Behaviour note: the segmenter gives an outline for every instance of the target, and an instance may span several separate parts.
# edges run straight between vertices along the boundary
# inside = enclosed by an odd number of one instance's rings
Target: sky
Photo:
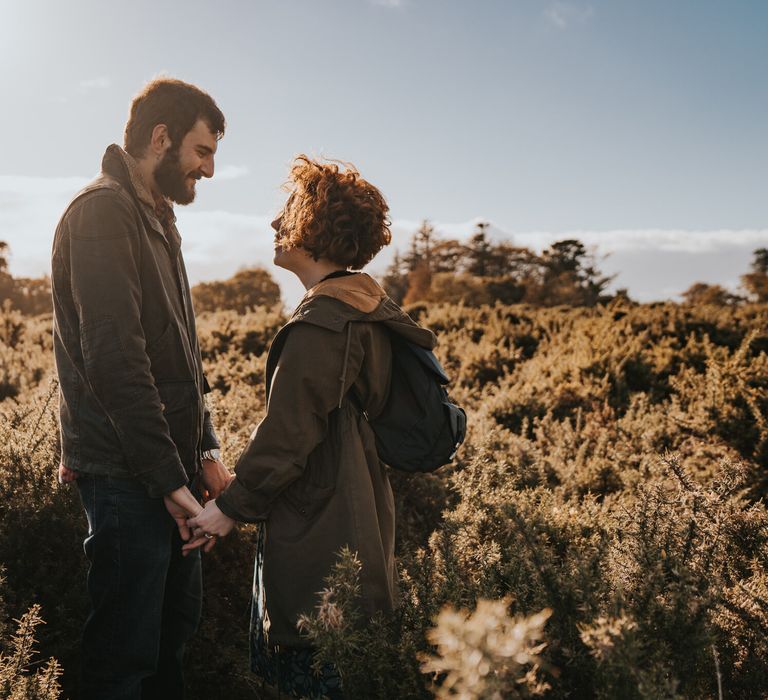
[[[214,179],[199,182],[197,201],[176,211],[191,281],[226,278],[245,265],[265,265],[281,284],[287,304],[296,302],[302,290],[290,274],[272,268],[269,224],[285,199],[282,189],[292,157],[300,153],[350,161],[383,192],[390,204],[394,243],[370,265],[378,275],[425,218],[445,237],[468,238],[478,221],[491,221],[494,236],[540,249],[559,239],[577,237],[594,248],[600,267],[639,300],[674,298],[696,280],[719,283],[735,291],[757,248],[768,246],[768,79],[768,2],[761,0],[236,0],[113,3],[89,0],[0,0],[0,133],[4,134],[0,173],[0,238],[11,246],[11,271],[18,276],[47,273],[51,239],[57,220],[74,192],[97,173],[105,147],[121,140],[131,98],[150,79],[162,73],[196,83],[214,97],[227,117],[227,132],[219,146]]]

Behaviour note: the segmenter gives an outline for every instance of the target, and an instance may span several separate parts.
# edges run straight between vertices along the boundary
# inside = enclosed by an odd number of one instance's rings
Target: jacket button
[[[162,412],[163,410],[164,412],[166,407],[165,404],[161,402],[160,404]]]

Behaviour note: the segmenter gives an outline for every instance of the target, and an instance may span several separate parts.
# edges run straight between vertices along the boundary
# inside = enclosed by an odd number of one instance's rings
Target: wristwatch
[[[220,449],[212,449],[210,450],[203,450],[201,454],[202,459],[210,461],[219,461],[220,459],[221,453]]]

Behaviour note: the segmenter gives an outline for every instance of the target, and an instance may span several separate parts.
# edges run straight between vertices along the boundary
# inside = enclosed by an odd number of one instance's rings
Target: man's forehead
[[[191,147],[203,146],[209,149],[214,153],[216,152],[218,143],[218,136],[213,132],[208,124],[205,120],[200,119],[187,134],[184,139]]]

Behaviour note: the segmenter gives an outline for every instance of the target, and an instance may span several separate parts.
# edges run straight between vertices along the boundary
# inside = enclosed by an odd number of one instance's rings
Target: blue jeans
[[[202,589],[200,552],[196,550],[185,557],[181,553],[181,541],[175,523],[165,508],[163,500],[149,498],[144,487],[136,480],[81,474],[77,481],[82,502],[88,518],[89,531],[84,543],[85,554],[90,564],[87,581],[91,607],[83,632],[81,686],[79,697],[83,700],[175,700],[183,697],[182,661],[185,644],[197,628],[201,613]]]

